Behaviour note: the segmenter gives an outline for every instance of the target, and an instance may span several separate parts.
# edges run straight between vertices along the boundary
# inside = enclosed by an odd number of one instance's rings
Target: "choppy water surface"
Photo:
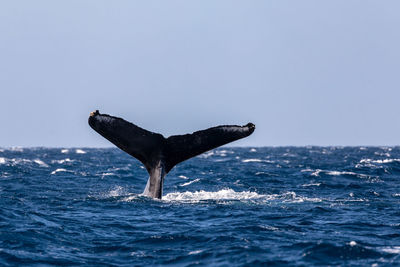
[[[0,149],[0,265],[144,265],[252,265],[364,265],[383,266],[400,264],[400,147],[376,147],[284,147],[280,148],[223,148],[209,152],[178,165],[166,176],[163,200],[154,200],[138,195],[143,191],[148,175],[139,162],[117,149],[62,149],[46,148],[28,149],[24,148]]]

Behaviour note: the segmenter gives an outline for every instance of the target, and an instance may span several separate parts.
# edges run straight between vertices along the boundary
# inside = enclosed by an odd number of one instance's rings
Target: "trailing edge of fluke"
[[[191,134],[180,135],[176,135],[165,138],[160,134],[151,132],[141,128],[123,119],[105,114],[101,114],[97,111],[90,113],[88,121],[90,126],[101,135],[119,148],[143,163],[149,174],[149,178],[145,189],[143,195],[155,198],[161,199],[163,186],[164,177],[174,166],[183,161],[198,155],[202,153],[250,135],[254,132],[256,126],[252,123],[243,126],[231,125],[225,125],[213,127],[205,130],[197,131]]]

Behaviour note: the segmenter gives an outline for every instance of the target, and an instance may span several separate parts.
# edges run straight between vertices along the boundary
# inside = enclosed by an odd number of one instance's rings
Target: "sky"
[[[397,119],[400,114],[400,1],[341,0],[329,1],[312,0],[293,1],[281,0],[239,1],[211,0],[109,1],[101,0],[35,1],[0,1],[0,147],[22,146],[27,147],[47,146],[52,147],[108,147],[113,145],[89,128],[87,121],[90,112],[94,110],[124,118],[144,128],[167,136],[188,133],[218,125],[256,123],[256,131],[249,137],[231,144],[235,146],[271,146],[336,145],[340,146],[373,145],[400,145],[400,126]]]

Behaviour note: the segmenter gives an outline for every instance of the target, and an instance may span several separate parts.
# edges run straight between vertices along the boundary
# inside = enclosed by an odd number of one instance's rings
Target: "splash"
[[[181,202],[196,203],[202,201],[247,201],[268,202],[275,201],[289,203],[299,203],[307,201],[310,202],[321,202],[323,199],[315,198],[310,198],[299,196],[294,192],[287,192],[280,194],[272,194],[266,195],[248,191],[237,192],[232,189],[228,188],[229,189],[223,189],[216,192],[210,192],[202,190],[193,192],[185,191],[187,192],[180,192],[170,193],[162,197],[162,201],[174,201]]]

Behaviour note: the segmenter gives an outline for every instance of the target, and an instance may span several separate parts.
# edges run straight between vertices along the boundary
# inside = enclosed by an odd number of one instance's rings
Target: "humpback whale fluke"
[[[214,127],[204,130],[197,131],[191,134],[180,135],[176,135],[165,138],[160,134],[151,132],[141,128],[123,119],[105,114],[101,114],[97,111],[91,113],[88,122],[92,128],[119,148],[143,163],[149,174],[149,178],[143,194],[155,198],[161,199],[164,177],[174,166],[183,161],[215,148],[248,136],[253,133],[255,129],[255,125],[249,122],[246,126],[229,125],[225,125]]]

